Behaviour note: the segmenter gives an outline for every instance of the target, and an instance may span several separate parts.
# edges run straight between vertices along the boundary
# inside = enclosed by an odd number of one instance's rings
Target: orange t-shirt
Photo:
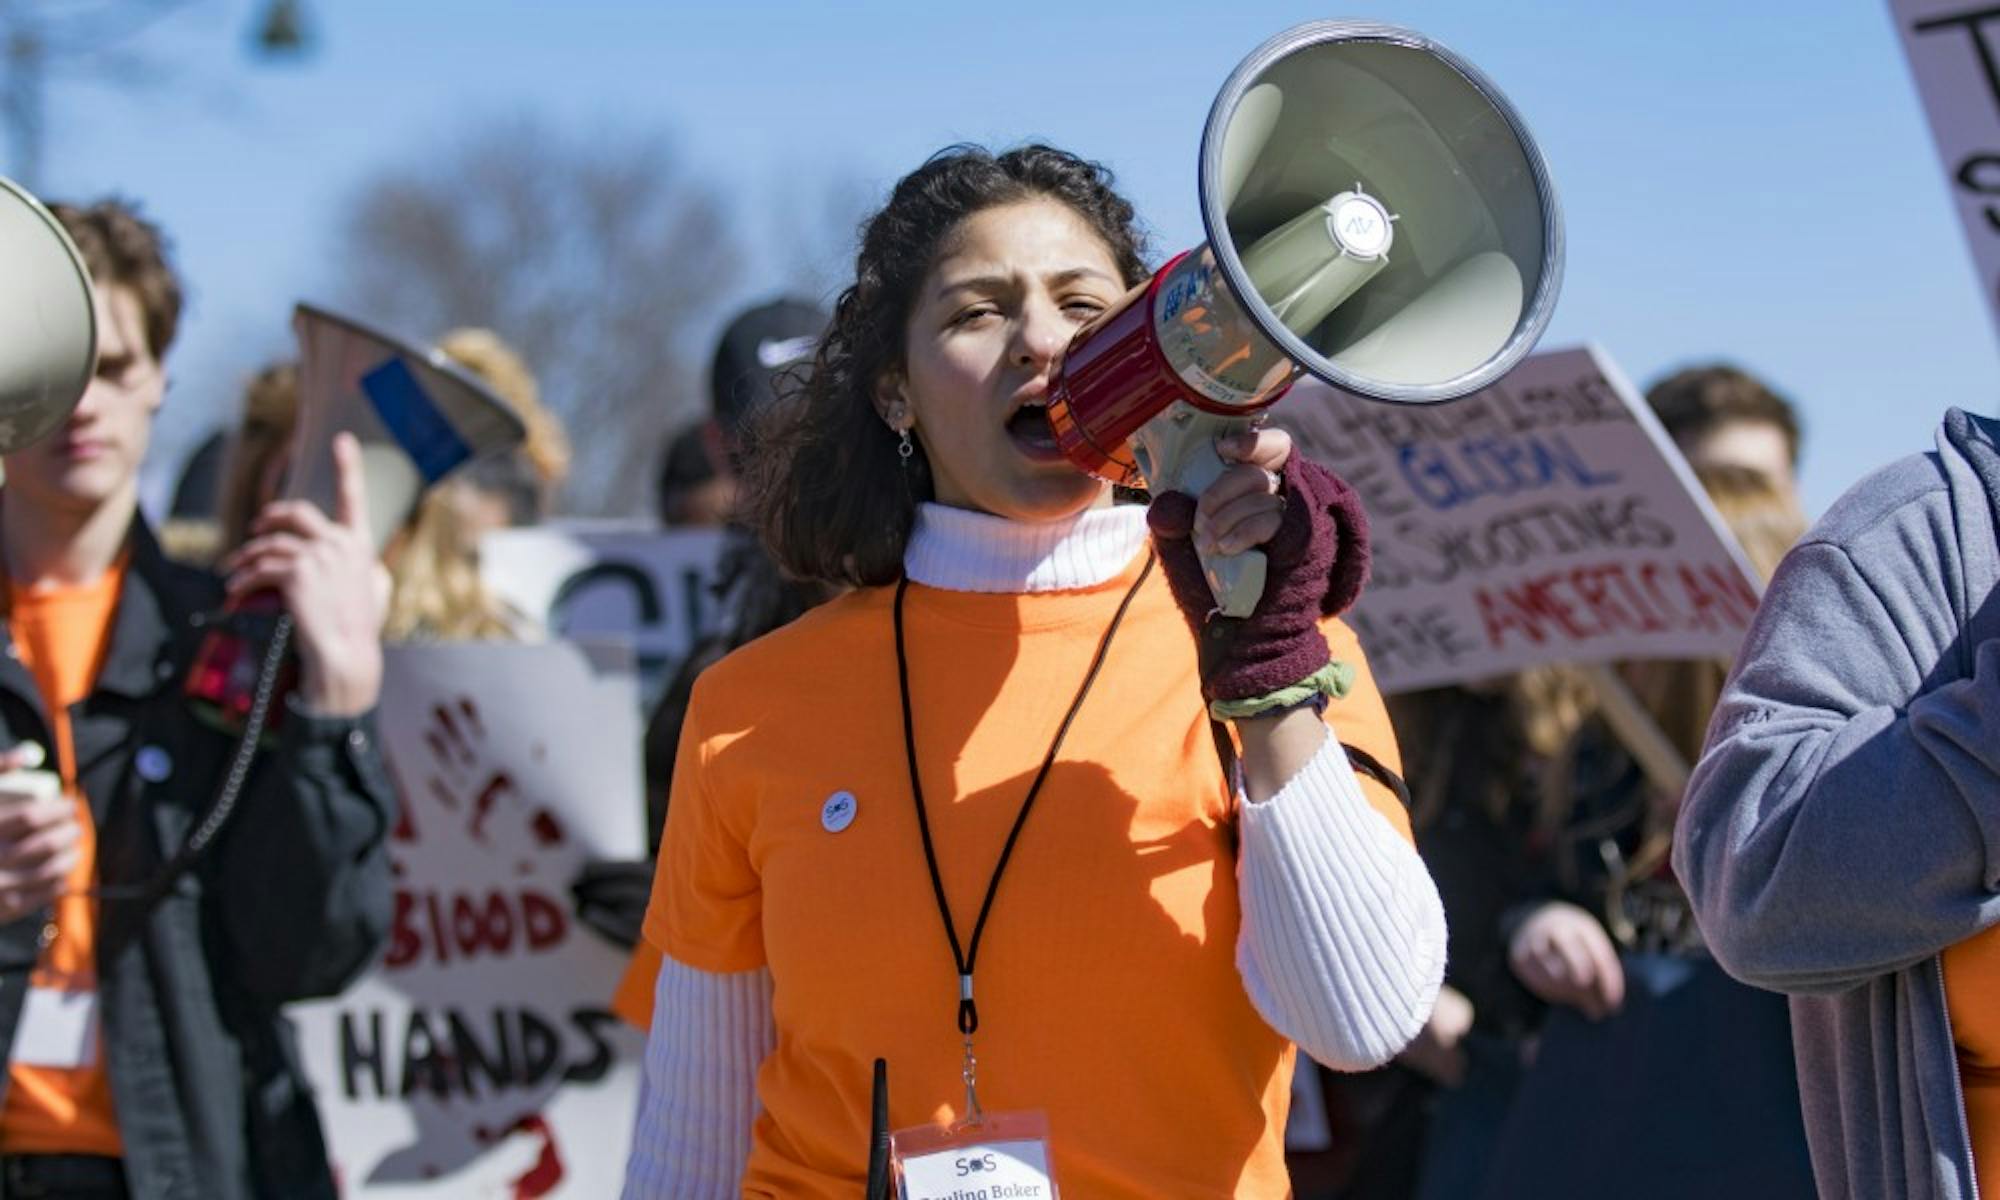
[[[1157,568],[1133,604],[1026,825],[998,892],[976,965],[981,1104],[990,1112],[1032,1108],[1047,1113],[1058,1186],[1078,1196],[1276,1197],[1288,1194],[1282,1139],[1294,1049],[1253,1010],[1235,963],[1239,921],[1232,807],[1198,689],[1193,641]],[[728,657],[700,677],[683,734],[646,937],[678,962],[716,973],[770,967],[777,1043],[757,1076],[761,1105],[744,1183],[746,1197],[852,1196],[865,1178],[872,1059],[887,1057],[893,1127],[951,1121],[963,1103],[956,974],[923,856],[904,756],[889,587],[842,596]],[[1088,590],[1015,595],[909,588],[905,617],[919,764],[950,911],[965,940],[1011,822],[1138,563],[1118,579]],[[1362,667],[1354,691],[1328,711],[1341,736],[1396,768],[1394,736],[1352,633],[1329,622],[1335,656]],[[1371,802],[1407,837],[1407,817],[1390,792],[1363,781]],[[822,811],[839,792],[853,797],[850,825]]]
[[[55,902],[55,937],[44,949],[30,981],[31,988],[71,993],[95,992],[97,985],[95,951],[96,901],[87,894],[96,882],[96,833],[89,804],[79,789],[68,707],[88,696],[102,663],[124,575],[123,562],[85,585],[32,589],[9,584],[9,630],[22,661],[34,678],[48,714],[55,761],[81,825],[80,855],[68,881],[68,891]],[[0,1116],[0,1152],[123,1155],[98,1029],[90,1031],[100,1042],[90,1065],[69,1069],[10,1062],[8,1091]]]
[[[612,1012],[625,1022],[642,1031],[648,1031],[651,1025],[658,974],[663,961],[663,953],[643,935],[631,954],[624,973],[613,995],[610,1006]]]
[[[1995,926],[1943,951],[1943,961],[1948,1010],[1956,1047],[1967,1119],[1974,1154],[1976,1178],[1985,1192],[2000,1182],[2000,1012],[1996,1012],[1992,999],[2000,994],[2000,926]]]

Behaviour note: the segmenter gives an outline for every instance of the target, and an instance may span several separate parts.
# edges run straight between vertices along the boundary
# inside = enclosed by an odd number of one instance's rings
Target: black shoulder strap
[[[1369,752],[1358,747],[1342,742],[1341,746],[1354,770],[1374,780],[1390,790],[1408,812],[1413,806],[1412,796],[1404,779]],[[1240,765],[1233,740],[1222,722],[1211,717],[1210,727],[1220,765],[1232,791],[1242,791],[1243,782],[1240,776]]]
[[[1367,776],[1386,787],[1396,796],[1407,812],[1413,808],[1412,796],[1406,783],[1401,776],[1387,768],[1379,759],[1361,748],[1343,743],[1343,747],[1353,768],[1359,773]]]
[[[1222,721],[1211,717],[1209,721],[1212,737],[1226,783],[1232,794],[1241,790],[1240,766],[1234,743],[1229,731]]]

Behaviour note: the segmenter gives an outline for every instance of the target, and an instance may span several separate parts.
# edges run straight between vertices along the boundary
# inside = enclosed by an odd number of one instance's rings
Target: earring
[[[903,466],[906,470],[914,453],[914,446],[910,430],[906,428],[900,430],[900,440],[896,450]]]

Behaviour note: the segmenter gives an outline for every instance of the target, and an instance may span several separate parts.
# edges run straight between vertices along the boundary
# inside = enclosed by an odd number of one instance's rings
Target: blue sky
[[[1570,249],[1565,291],[1546,345],[1598,341],[1641,384],[1680,364],[1727,356],[1768,376],[1799,401],[1808,424],[1804,496],[1815,512],[1866,471],[1928,442],[1946,405],[1994,411],[1996,341],[1883,0],[1687,0],[1669,5],[1418,0],[1343,9],[1274,1],[951,4],[616,3],[611,0],[307,0],[320,45],[303,64],[265,66],[243,52],[253,0],[194,0],[126,44],[164,71],[159,83],[125,86],[71,71],[52,81],[43,192],[66,199],[115,190],[140,198],[173,233],[195,294],[158,439],[163,459],[225,417],[246,371],[286,347],[289,302],[328,294],[337,214],[370,170],[421,161],[481,116],[539,114],[572,131],[662,130],[735,207],[746,238],[770,240],[785,212],[843,183],[876,191],[946,142],[1047,139],[1113,165],[1165,253],[1200,240],[1193,175],[1198,137],[1213,93],[1238,59],[1274,32],[1303,20],[1359,16],[1422,29],[1480,65],[1512,98],[1538,137],[1564,199]],[[781,285],[788,270],[767,251],[715,312]]]

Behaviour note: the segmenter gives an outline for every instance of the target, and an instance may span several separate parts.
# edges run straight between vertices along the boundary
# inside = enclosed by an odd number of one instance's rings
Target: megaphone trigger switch
[[[1152,456],[1144,445],[1135,443],[1130,447],[1133,460],[1140,474],[1147,479],[1155,478],[1155,466],[1152,460]]]

